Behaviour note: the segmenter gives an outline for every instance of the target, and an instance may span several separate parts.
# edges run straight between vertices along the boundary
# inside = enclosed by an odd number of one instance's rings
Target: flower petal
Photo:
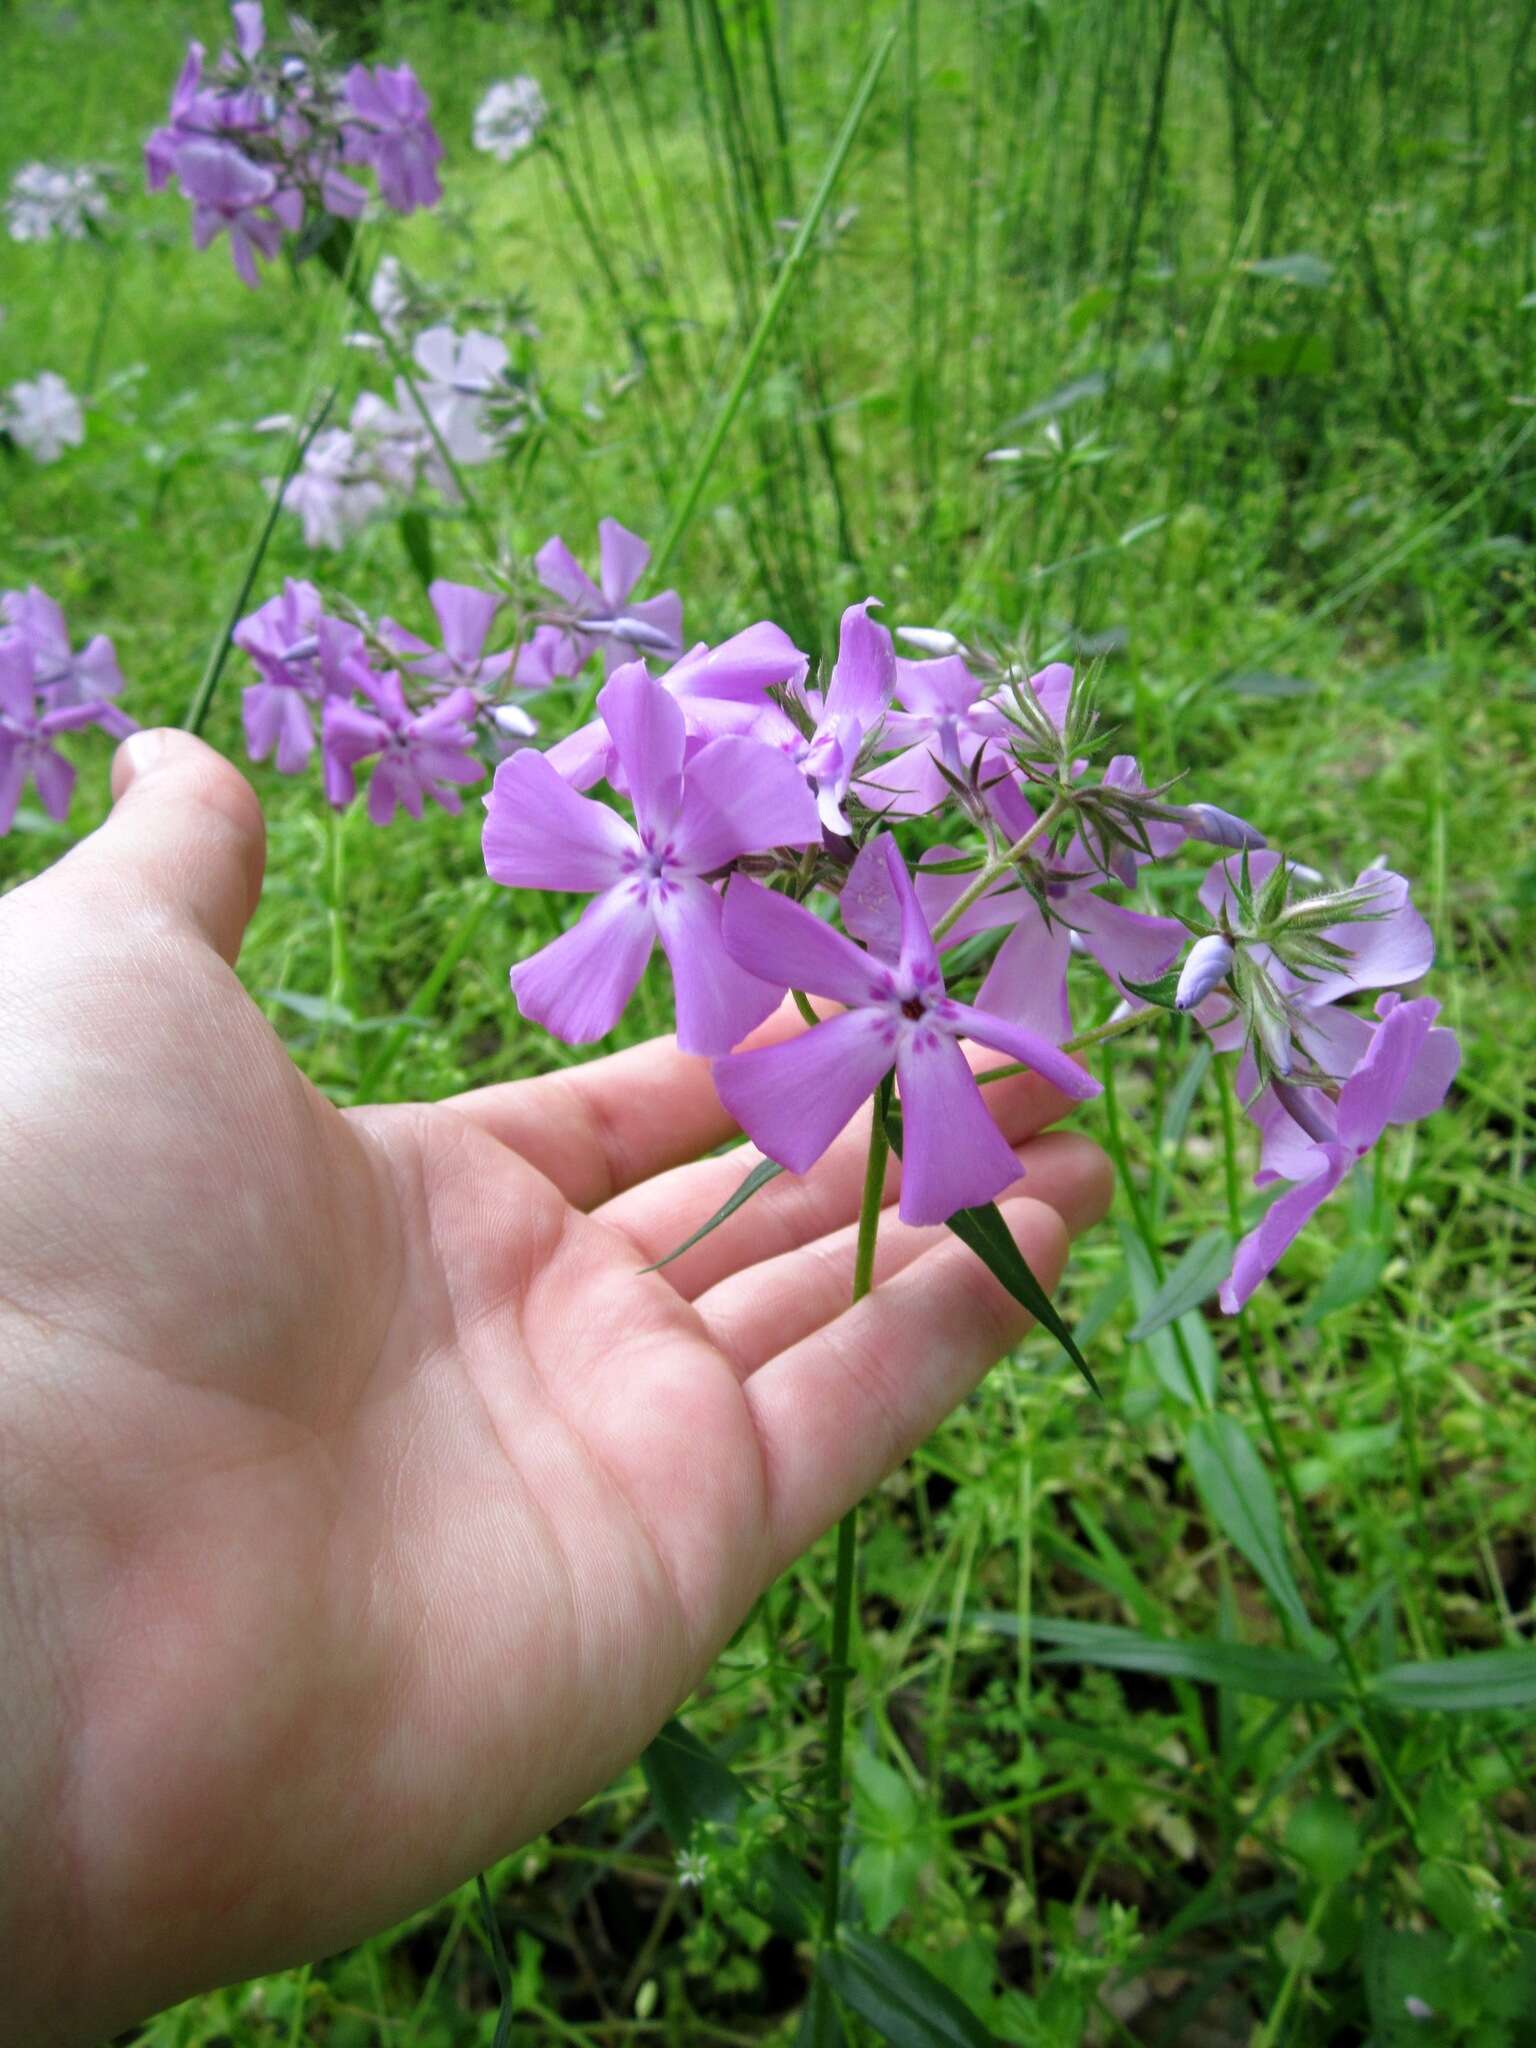
[[[629,884],[622,884],[596,896],[572,929],[511,970],[510,982],[521,1013],[567,1043],[586,1044],[603,1037],[614,1027],[638,982],[652,950],[656,930],[649,910]]]
[[[1220,1290],[1220,1304],[1225,1313],[1235,1313],[1247,1300],[1283,1255],[1313,1213],[1339,1185],[1354,1159],[1345,1145],[1316,1146],[1312,1153],[1313,1171],[1309,1178],[1294,1186],[1273,1203],[1258,1226],[1240,1241],[1236,1249],[1232,1271]]]
[[[695,696],[759,701],[771,685],[796,686],[807,674],[808,660],[777,624],[760,620],[712,648],[702,643],[684,655],[663,677],[667,687],[678,697]]]
[[[1311,975],[1300,999],[1313,1006],[1332,1002],[1354,990],[1402,986],[1418,980],[1428,971],[1434,960],[1434,940],[1426,920],[1409,902],[1409,884],[1404,877],[1383,869],[1367,869],[1356,878],[1355,888],[1376,890],[1370,905],[1371,917],[1329,928],[1322,936],[1345,950],[1350,959],[1333,969]]]
[[[777,749],[746,737],[724,737],[707,744],[688,762],[674,841],[679,861],[696,872],[709,872],[743,853],[819,843],[821,832],[815,801],[793,762]]]
[[[1013,901],[1022,904],[1022,913],[994,959],[976,997],[979,1009],[1039,1035],[1049,1044],[1059,1044],[1072,1034],[1067,982],[1071,948],[1070,931],[1061,921],[1047,921],[1031,898],[1017,891]]]
[[[807,1172],[873,1092],[894,1061],[893,1036],[882,1017],[870,1011],[848,1011],[782,1043],[728,1055],[711,1063],[715,1086],[725,1108],[763,1153],[795,1173]]]
[[[879,601],[871,598],[848,607],[842,615],[838,654],[826,696],[824,721],[854,718],[865,731],[871,729],[889,705],[895,679],[895,654],[889,630],[868,617],[869,607]]]
[[[686,742],[686,725],[681,710],[663,686],[648,675],[643,663],[631,662],[616,672],[599,694],[596,704],[612,739],[642,834],[649,834],[658,842],[668,837],[677,822],[682,794],[682,771]]]
[[[645,541],[611,518],[604,518],[599,523],[600,584],[602,595],[611,607],[618,608],[643,574],[651,558],[651,549]]]
[[[736,875],[727,888],[722,929],[726,948],[737,964],[766,981],[812,993],[853,1006],[866,1005],[877,996],[882,975],[878,964],[809,910],[744,875]]]
[[[1061,905],[1062,915],[1080,934],[1089,953],[1117,986],[1123,987],[1124,979],[1151,983],[1173,963],[1189,935],[1177,920],[1134,911],[1085,889],[1072,891]],[[1143,999],[1130,997],[1138,1006]]]
[[[676,1001],[676,1037],[683,1052],[711,1055],[727,1054],[775,1010],[785,994],[785,983],[769,984],[739,966],[727,951],[721,934],[722,904],[718,891],[701,881],[684,881],[653,892],[650,909],[672,969]]]
[[[536,553],[533,565],[539,581],[546,589],[569,605],[580,615],[600,617],[606,608],[602,594],[592,582],[561,538],[553,535]]]
[[[979,1043],[1026,1064],[1072,1100],[1089,1100],[1101,1093],[1101,1084],[1045,1035],[1009,1021],[986,1010],[951,1001],[947,1010],[956,1030]]]
[[[429,585],[428,595],[441,629],[444,649],[462,666],[478,660],[501,602],[496,593],[439,579]]]
[[[899,1211],[903,1223],[922,1225],[943,1223],[959,1209],[987,1203],[1018,1179],[1023,1169],[986,1108],[981,1092],[955,1039],[937,1030],[912,1033],[903,1040],[896,1058],[905,1133]]]
[[[606,889],[620,878],[625,857],[639,852],[639,843],[633,828],[609,806],[576,794],[544,755],[525,749],[499,764],[486,805],[483,849],[488,874],[504,886],[581,891]]]
[[[1339,1092],[1338,1123],[1340,1141],[1351,1148],[1357,1156],[1370,1149],[1396,1114],[1440,1006],[1433,999],[1422,998],[1394,1006],[1378,1026],[1369,1048]]]

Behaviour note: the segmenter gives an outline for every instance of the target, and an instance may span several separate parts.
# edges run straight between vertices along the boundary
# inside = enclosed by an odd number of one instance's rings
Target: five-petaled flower
[[[629,605],[627,600],[649,564],[649,545],[610,517],[599,523],[599,581],[594,583],[559,536],[550,538],[533,558],[538,581],[562,604],[559,617],[541,627],[520,654],[516,680],[532,687],[543,687],[560,677],[574,674],[595,651],[602,650],[605,676],[621,664],[651,654],[675,658],[681,652],[682,602],[675,590]]]
[[[633,826],[607,805],[578,795],[543,755],[525,750],[500,764],[488,803],[483,847],[490,876],[509,887],[595,892],[575,927],[512,970],[511,983],[521,1011],[569,1043],[589,1043],[613,1029],[659,938],[671,964],[675,986],[678,1043],[686,1052],[719,1053],[738,1043],[775,1008],[785,992],[785,979],[766,978],[736,962],[721,937],[722,904],[713,878],[741,855],[812,844],[821,836],[814,804],[795,770],[779,751],[746,737],[722,736],[688,758],[684,713],[668,691],[635,662],[616,672],[597,699],[635,810]],[[726,899],[746,884],[732,879]]]
[[[909,1224],[940,1224],[960,1209],[988,1202],[1020,1177],[1020,1164],[990,1115],[958,1041],[963,1036],[1029,1066],[1073,1100],[1097,1095],[1099,1083],[1040,1034],[949,997],[928,924],[894,839],[883,834],[866,843],[844,888],[843,921],[868,944],[864,951],[806,908],[748,879],[733,880],[726,898],[723,938],[733,960],[750,972],[845,1005],[841,1013],[780,1044],[733,1053],[712,1064],[717,1090],[727,1108],[764,1154],[799,1174],[810,1168],[894,1067],[900,1090],[905,1133],[899,1214]]]
[[[360,665],[354,685],[364,701],[336,695],[325,700],[323,736],[326,792],[332,804],[342,808],[356,796],[355,770],[364,759],[375,759],[368,794],[368,815],[375,825],[389,825],[399,806],[419,820],[426,798],[455,815],[463,808],[458,787],[481,780],[485,771],[473,750],[473,723],[477,708],[473,691],[453,688],[426,711],[414,711],[406,699],[398,675],[391,670],[380,674]]]

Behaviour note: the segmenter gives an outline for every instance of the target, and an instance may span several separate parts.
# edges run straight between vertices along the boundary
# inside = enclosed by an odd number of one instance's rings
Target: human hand
[[[571,1810],[630,1761],[703,1672],[761,1589],[930,1431],[1026,1326],[1022,1311],[950,1235],[883,1218],[875,1293],[847,1307],[867,1129],[854,1126],[803,1182],[785,1177],[664,1273],[641,1273],[716,1209],[755,1154],[698,1161],[731,1134],[704,1063],[660,1041],[584,1066],[430,1105],[337,1111],[300,1075],[231,968],[259,890],[264,838],[257,800],[238,773],[197,741],[145,733],[119,754],[113,817],[52,870],[0,901],[0,1900],[9,2000],[0,2041],[68,2042],[106,2033],[195,1989],[335,1949],[423,1904]],[[1103,1156],[1081,1136],[1034,1134],[1067,1104],[1027,1075],[994,1085],[988,1098],[1029,1179],[1002,1208],[1030,1263],[1048,1284],[1109,1195]]]

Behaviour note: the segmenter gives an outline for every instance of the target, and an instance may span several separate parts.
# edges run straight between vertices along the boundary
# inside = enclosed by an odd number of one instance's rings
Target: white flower
[[[81,405],[60,375],[45,370],[34,379],[22,379],[10,387],[0,418],[0,423],[15,443],[42,465],[56,461],[67,446],[78,446],[84,439],[84,423]]]
[[[494,418],[488,401],[502,393],[508,359],[506,345],[488,333],[472,329],[460,338],[451,327],[441,324],[419,335],[413,353],[421,375],[415,385],[448,451],[455,461],[470,466],[492,459],[506,428]],[[417,409],[403,378],[397,383],[396,402],[402,413],[411,416]]]
[[[685,1848],[678,1852],[676,1859],[676,1873],[678,1885],[685,1888],[702,1888],[712,1868],[710,1856],[705,1852]]]
[[[547,106],[537,82],[530,76],[520,75],[510,80],[497,81],[486,91],[473,117],[473,146],[505,163],[531,146],[548,115]]]
[[[369,288],[369,302],[383,330],[391,339],[398,341],[402,338],[403,322],[410,305],[411,297],[399,258],[386,254],[378,264]]]
[[[284,491],[282,504],[300,518],[307,546],[336,549],[413,488],[425,450],[425,436],[376,394],[362,393],[356,400],[348,427],[324,429],[310,444],[301,466]]]
[[[65,167],[33,162],[16,171],[4,206],[11,238],[19,242],[40,242],[59,237],[78,241],[86,236],[90,221],[103,219],[108,211],[108,201],[96,171],[87,166]]]

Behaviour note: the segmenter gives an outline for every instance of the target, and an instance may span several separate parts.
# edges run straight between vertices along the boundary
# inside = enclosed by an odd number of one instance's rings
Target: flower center
[[[920,1021],[925,1013],[925,1005],[923,1000],[920,996],[914,995],[900,1002],[901,1013],[912,1022]]]

